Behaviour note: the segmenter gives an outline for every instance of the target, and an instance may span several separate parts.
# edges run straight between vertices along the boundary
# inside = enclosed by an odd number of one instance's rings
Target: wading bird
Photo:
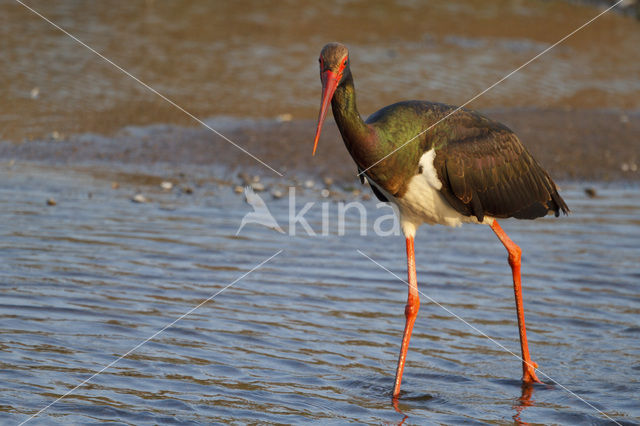
[[[512,271],[522,356],[523,378],[524,383],[540,382],[535,373],[537,366],[531,359],[527,343],[520,276],[521,250],[504,232],[496,219],[501,218],[533,219],[553,213],[558,216],[560,211],[567,214],[569,210],[548,173],[537,163],[510,129],[475,112],[443,104],[424,101],[404,101],[382,108],[363,121],[356,107],[356,99],[348,49],[340,43],[330,43],[323,47],[319,58],[322,87],[321,105],[313,150],[314,155],[329,105],[347,149],[357,166],[361,179],[365,177],[378,199],[395,204],[399,210],[401,227],[406,239],[409,290],[405,311],[406,321],[396,373],[393,394],[394,399],[398,397],[410,338],[420,304],[415,267],[414,238],[417,228],[423,223],[456,226],[466,223],[489,225],[507,250]]]

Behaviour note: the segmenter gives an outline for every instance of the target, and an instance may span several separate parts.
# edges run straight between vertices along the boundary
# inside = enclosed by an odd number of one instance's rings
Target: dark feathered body
[[[348,75],[342,85],[337,88],[332,103],[334,115],[346,145],[359,170],[366,170],[366,176],[381,189],[395,198],[403,198],[413,177],[422,173],[419,160],[427,151],[434,150],[433,166],[442,185],[439,190],[449,204],[462,215],[475,217],[481,223],[486,216],[497,218],[515,217],[521,219],[532,219],[546,215],[552,210],[557,216],[561,210],[566,214],[569,210],[549,176],[530,154],[510,129],[475,112],[463,109],[442,120],[456,108],[448,105],[423,101],[406,101],[390,105],[374,113],[364,123],[357,112],[352,76]],[[381,190],[373,187],[379,199],[390,202]]]

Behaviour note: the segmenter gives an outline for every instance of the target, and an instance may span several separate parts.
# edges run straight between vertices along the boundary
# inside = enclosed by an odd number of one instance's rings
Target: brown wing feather
[[[513,217],[523,219],[532,219],[546,215],[552,210],[558,216],[560,211],[568,213],[569,209],[558,193],[556,186],[549,176],[528,152],[513,132],[505,126],[465,110],[449,123],[447,130],[451,136],[443,146],[436,146],[434,166],[443,185],[441,191],[450,204],[460,213],[469,216],[474,216],[481,222],[486,215],[498,218]]]

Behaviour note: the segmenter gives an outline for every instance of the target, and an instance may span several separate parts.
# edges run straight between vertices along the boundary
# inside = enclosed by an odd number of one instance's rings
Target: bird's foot
[[[523,362],[523,375],[522,380],[526,383],[543,383],[538,378],[535,372],[535,369],[538,368],[538,364],[532,361]]]

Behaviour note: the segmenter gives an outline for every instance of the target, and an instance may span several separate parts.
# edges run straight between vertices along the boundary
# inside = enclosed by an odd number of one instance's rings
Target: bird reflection
[[[532,383],[523,383],[521,387],[521,395],[517,402],[513,407],[517,413],[511,418],[519,425],[529,425],[529,423],[525,422],[520,419],[521,413],[524,411],[526,407],[534,406],[536,401],[532,400],[533,392],[534,387]]]
[[[396,425],[400,426],[404,424],[403,423],[407,420],[408,416],[400,410],[398,403],[398,397],[396,396],[395,395],[392,399],[392,403],[395,410],[395,411],[404,416],[402,420]]]
[[[535,401],[533,400],[534,388],[534,384],[523,382],[521,386],[521,394],[513,406],[515,413],[512,417],[515,423],[519,425],[529,425],[529,423],[522,421],[520,417],[521,415],[527,407],[535,406]],[[398,397],[392,397],[392,403],[393,407],[396,412],[404,416],[401,421],[397,424],[398,426],[403,425],[409,416],[402,411],[399,406],[399,401]]]

